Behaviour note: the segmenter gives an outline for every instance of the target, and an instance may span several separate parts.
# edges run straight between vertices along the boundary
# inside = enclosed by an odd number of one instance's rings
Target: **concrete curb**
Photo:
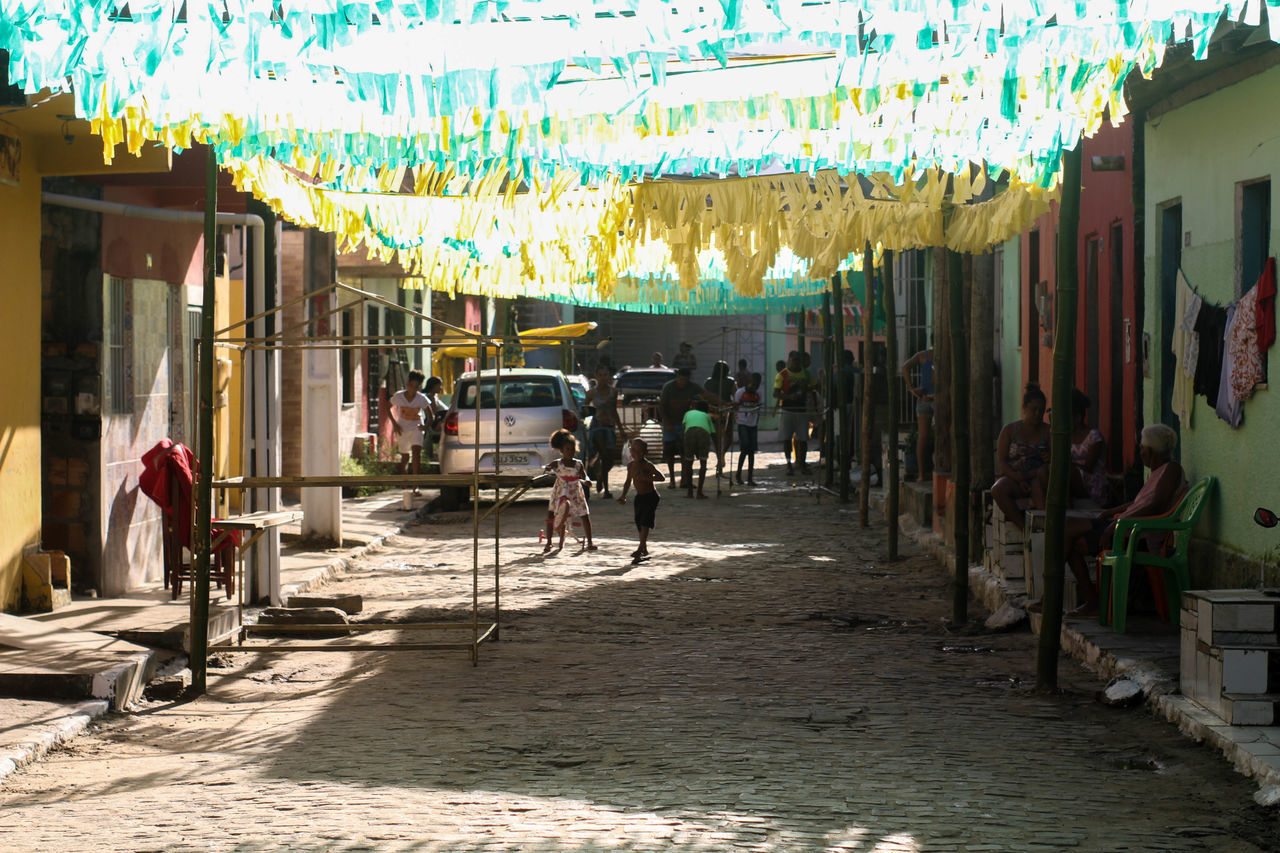
[[[53,749],[67,742],[84,731],[93,720],[106,714],[109,707],[108,702],[103,700],[89,700],[75,704],[73,713],[47,723],[32,726],[33,732],[31,738],[15,747],[6,748],[0,754],[0,782],[14,772],[37,761]]]
[[[1155,716],[1177,726],[1185,736],[1218,750],[1238,772],[1257,781],[1260,787],[1280,785],[1280,769],[1260,756],[1275,756],[1268,748],[1261,732],[1245,727],[1230,726],[1215,715],[1178,694],[1178,681],[1140,658],[1117,655],[1100,647],[1064,622],[1061,631],[1061,649],[1069,656],[1082,662],[1102,678],[1108,681],[1120,675],[1131,679],[1143,688],[1146,704]],[[990,574],[980,565],[969,568],[970,594],[992,612],[1005,603],[1017,603],[1026,599],[1025,593],[1008,589],[1002,579]],[[954,555],[946,550],[940,537],[931,530],[922,529],[909,518],[900,530],[942,563],[949,572],[953,571]],[[1041,618],[1032,613],[1031,627],[1034,634],[1039,637]]]

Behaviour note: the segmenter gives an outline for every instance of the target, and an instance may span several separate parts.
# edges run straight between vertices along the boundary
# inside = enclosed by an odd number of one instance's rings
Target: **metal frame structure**
[[[477,662],[480,643],[500,638],[500,512],[532,488],[542,485],[542,478],[502,474],[496,451],[493,473],[481,473],[479,431],[481,416],[481,394],[475,396],[476,429],[475,460],[472,474],[430,474],[383,476],[329,475],[277,476],[240,476],[211,481],[214,489],[249,489],[288,486],[300,488],[383,485],[409,487],[468,487],[472,500],[472,590],[470,621],[422,623],[370,622],[346,625],[345,630],[360,632],[383,631],[469,631],[469,637],[458,641],[356,643],[287,641],[261,645],[244,645],[254,633],[300,633],[341,630],[345,627],[325,624],[258,625],[244,623],[242,613],[232,640],[208,646],[208,650],[283,653],[306,651],[411,651],[437,649],[466,649],[474,666]],[[475,343],[477,364],[483,364],[486,352],[496,352],[496,421],[501,421],[502,338],[460,328],[355,287],[337,281],[228,326],[213,335],[213,346],[245,352],[255,351],[357,349],[371,346],[430,342],[431,335],[325,336],[314,334],[310,328],[316,321],[373,303],[402,312],[448,332]],[[337,293],[339,304],[345,296],[352,300],[271,334],[256,336],[231,334],[298,303]],[[480,598],[480,523],[490,515],[494,516],[494,561],[492,619],[481,620]],[[482,513],[480,507],[481,490],[494,491],[493,505]],[[501,434],[497,430],[495,448],[501,450]],[[522,343],[541,341],[524,337]],[[201,592],[193,588],[193,599]],[[208,541],[198,544],[208,548]]]

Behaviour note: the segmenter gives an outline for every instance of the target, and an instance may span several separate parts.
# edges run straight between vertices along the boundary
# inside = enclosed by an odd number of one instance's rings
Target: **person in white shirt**
[[[737,390],[734,394],[733,398],[739,437],[740,452],[736,478],[737,484],[743,484],[742,469],[744,462],[748,464],[747,485],[756,486],[753,478],[755,457],[758,447],[758,420],[764,404],[762,395],[759,390],[762,379],[760,373],[752,373],[746,386]]]
[[[423,412],[431,407],[430,399],[419,390],[425,378],[421,370],[414,369],[409,372],[406,387],[392,396],[391,403],[393,428],[398,438],[398,447],[401,457],[398,470],[401,475],[407,473],[410,460],[412,460],[412,473],[416,475],[420,473],[421,452],[423,445]]]

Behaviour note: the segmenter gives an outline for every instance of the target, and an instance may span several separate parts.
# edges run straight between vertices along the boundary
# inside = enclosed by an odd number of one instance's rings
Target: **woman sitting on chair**
[[[1049,426],[1044,420],[1047,399],[1037,385],[1027,385],[1022,401],[1022,418],[1005,426],[999,434],[997,448],[997,462],[1002,475],[991,488],[992,498],[1007,520],[1021,530],[1024,526],[1024,513],[1029,508],[1044,508],[1044,487],[1047,481],[1049,453]]]
[[[1185,474],[1180,464],[1171,457],[1177,442],[1177,433],[1165,424],[1154,424],[1142,429],[1139,452],[1141,460],[1152,473],[1132,502],[1103,510],[1093,519],[1067,519],[1065,528],[1066,560],[1080,588],[1085,594],[1085,604],[1067,614],[1071,616],[1087,616],[1098,613],[1099,594],[1090,577],[1086,558],[1095,555],[1114,540],[1115,520],[1122,519],[1165,515],[1175,508],[1187,489]],[[1150,534],[1145,544],[1148,550],[1159,549],[1164,533]]]

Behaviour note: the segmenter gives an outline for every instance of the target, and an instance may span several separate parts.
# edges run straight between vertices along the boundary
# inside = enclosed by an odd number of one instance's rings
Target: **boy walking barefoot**
[[[646,459],[647,444],[638,437],[630,442],[631,459],[627,466],[627,475],[618,502],[625,505],[628,492],[634,481],[637,494],[634,502],[635,522],[638,530],[639,546],[631,555],[633,562],[637,563],[648,556],[647,541],[650,531],[655,527],[656,511],[660,498],[653,484],[664,479],[655,466]]]

